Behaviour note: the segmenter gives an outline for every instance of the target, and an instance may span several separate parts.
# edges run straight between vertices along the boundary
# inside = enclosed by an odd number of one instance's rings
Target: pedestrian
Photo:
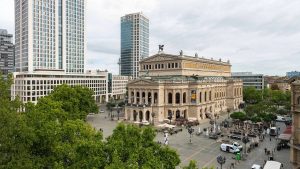
[[[271,138],[270,136],[270,141],[272,141]]]
[[[265,154],[267,153],[267,148],[264,148]]]

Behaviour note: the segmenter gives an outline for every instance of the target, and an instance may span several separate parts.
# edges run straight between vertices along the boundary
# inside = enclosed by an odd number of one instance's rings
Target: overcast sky
[[[120,17],[126,14],[136,12],[143,12],[150,20],[150,56],[158,52],[158,44],[165,44],[165,53],[177,54],[181,50],[187,55],[193,55],[197,52],[200,56],[231,61],[232,67],[232,71],[250,71],[256,73],[261,73],[271,75],[285,75],[286,71],[296,70],[300,71],[300,0],[294,0],[209,0],[87,0],[87,31],[88,37],[87,68],[106,69],[116,74],[118,73],[118,67],[117,62],[120,55]],[[8,29],[10,33],[14,33],[14,0],[0,0],[0,28]]]

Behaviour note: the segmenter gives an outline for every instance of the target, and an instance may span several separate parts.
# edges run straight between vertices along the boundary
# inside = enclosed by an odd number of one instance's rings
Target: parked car
[[[223,143],[223,144],[220,145],[220,150],[225,152],[236,153],[240,152],[239,148],[236,147],[232,145]]]
[[[218,139],[218,135],[214,133],[210,133],[209,136],[209,138],[214,139]]]
[[[100,113],[104,113],[106,112],[102,109],[101,108]]]

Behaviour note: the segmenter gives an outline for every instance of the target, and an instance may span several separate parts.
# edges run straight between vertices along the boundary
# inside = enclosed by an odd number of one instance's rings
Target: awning
[[[278,139],[283,140],[289,141],[291,138],[291,134],[280,134],[278,138]]]
[[[287,126],[284,132],[282,133],[285,134],[291,134],[292,132],[292,126]]]

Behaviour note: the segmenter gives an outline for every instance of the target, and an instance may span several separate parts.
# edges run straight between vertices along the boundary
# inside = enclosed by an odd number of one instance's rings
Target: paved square
[[[268,159],[268,155],[265,155],[264,148],[271,150],[275,150],[277,142],[274,137],[271,137],[271,142],[268,135],[263,142],[260,142],[259,146],[251,151],[248,155],[245,160],[238,163],[233,159],[234,155],[230,153],[224,152],[220,150],[220,143],[215,140],[207,138],[204,134],[198,136],[194,134],[192,137],[192,143],[189,142],[190,136],[186,128],[183,128],[183,131],[173,135],[169,135],[169,146],[177,150],[180,156],[181,162],[181,166],[187,165],[190,160],[196,160],[199,167],[207,167],[214,166],[220,168],[220,166],[217,162],[216,158],[219,154],[226,157],[226,162],[223,166],[223,169],[230,168],[231,163],[236,163],[235,169],[243,169],[250,168],[254,164],[264,165],[264,161]],[[93,126],[98,129],[103,129],[103,134],[104,138],[105,138],[112,134],[113,130],[117,125],[117,120],[111,121],[106,112],[101,114],[89,115],[86,120]],[[290,169],[291,165],[289,161],[290,151],[289,149],[282,149],[284,150],[274,152],[274,159],[284,164],[284,169]],[[163,133],[159,132],[156,137],[156,141],[163,142],[164,138]],[[207,120],[200,124],[201,129],[211,126],[210,125]],[[282,123],[277,123],[281,128],[281,132],[285,130],[285,125]],[[228,117],[225,115],[218,120],[220,121],[224,120],[224,116]],[[197,131],[199,127],[194,127],[195,131]]]

